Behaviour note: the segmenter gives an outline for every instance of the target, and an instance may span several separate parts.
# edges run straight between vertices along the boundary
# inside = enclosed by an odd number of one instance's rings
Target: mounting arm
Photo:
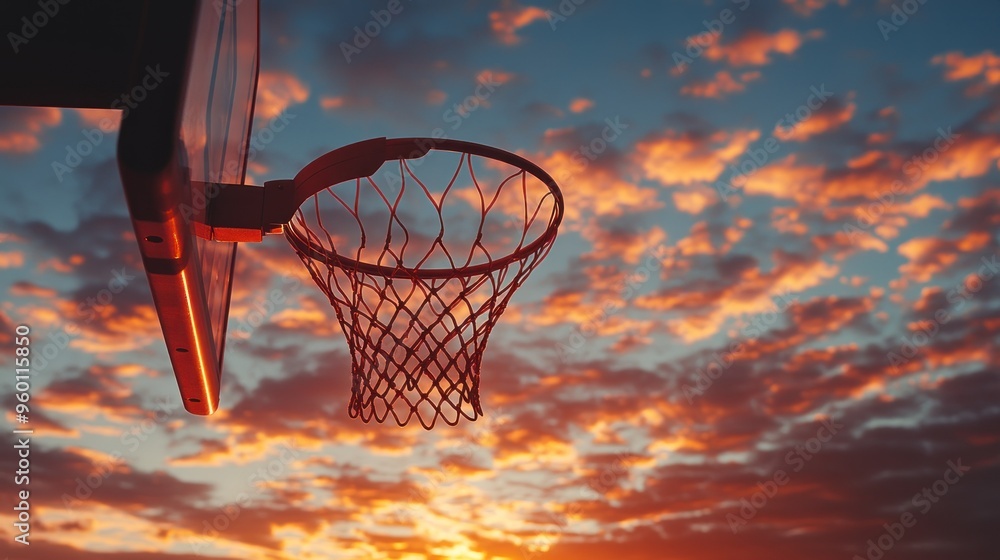
[[[405,138],[388,140],[383,137],[354,143],[332,151],[316,159],[304,168],[291,180],[266,181],[263,187],[256,186],[197,182],[193,183],[194,208],[183,211],[185,218],[194,220],[196,235],[207,239],[230,242],[261,242],[264,234],[280,234],[302,204],[315,194],[329,187],[343,182],[373,175],[386,161],[421,158],[438,143],[438,139],[420,138]]]

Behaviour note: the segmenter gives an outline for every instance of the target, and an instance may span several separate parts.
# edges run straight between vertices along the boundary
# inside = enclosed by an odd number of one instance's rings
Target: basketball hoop
[[[480,366],[490,333],[515,291],[551,249],[565,208],[557,183],[543,170],[523,157],[495,148],[462,141],[425,138],[377,139],[356,143],[328,153],[311,162],[291,180],[271,181],[260,187],[198,183],[210,202],[203,216],[196,217],[195,234],[216,241],[259,242],[266,233],[283,233],[335,310],[350,347],[353,379],[349,415],[366,421],[383,421],[390,415],[401,426],[415,417],[428,430],[439,420],[453,426],[463,417],[473,420],[483,413],[479,398]]]

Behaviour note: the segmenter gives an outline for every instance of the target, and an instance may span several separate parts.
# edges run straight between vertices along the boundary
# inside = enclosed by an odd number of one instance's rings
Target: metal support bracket
[[[263,187],[221,183],[193,182],[192,202],[195,208],[182,209],[186,219],[194,220],[196,235],[206,239],[230,242],[261,242],[265,234],[281,234],[286,223],[291,220],[299,206],[316,193],[339,183],[372,175],[388,159],[416,159],[426,154],[436,144],[434,139],[397,139],[389,141],[383,137],[355,143],[332,151],[318,158],[301,170],[294,179],[267,181]]]
[[[192,183],[194,191],[192,198],[196,208],[204,209],[190,214],[195,223],[195,231],[198,236],[210,240],[228,242],[261,242],[265,234],[279,234],[283,232],[283,227],[293,216],[296,208],[294,201],[294,182],[290,180],[266,181],[263,187],[237,184],[196,182]]]

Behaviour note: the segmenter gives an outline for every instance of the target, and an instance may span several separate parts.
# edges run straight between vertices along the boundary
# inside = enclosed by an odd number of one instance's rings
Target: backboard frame
[[[185,409],[192,414],[211,415],[219,406],[221,377],[237,245],[221,249],[225,277],[220,286],[209,286],[207,278],[213,272],[203,268],[203,251],[216,248],[195,235],[196,221],[190,209],[203,211],[193,194],[203,176],[192,177],[191,169],[202,162],[189,161],[189,157],[199,157],[196,147],[190,155],[183,141],[185,121],[192,109],[196,116],[201,107],[186,104],[205,101],[189,95],[193,80],[206,78],[193,75],[197,57],[213,57],[213,52],[198,52],[197,41],[200,32],[212,33],[217,25],[221,45],[226,18],[233,18],[236,10],[254,9],[253,29],[252,78],[248,114],[239,116],[245,124],[244,141],[238,154],[237,176],[230,179],[242,184],[245,177],[259,65],[259,2],[255,0],[227,1],[203,0],[184,5],[184,34],[157,25],[143,26],[146,30],[134,52],[138,61],[154,61],[168,55],[164,50],[171,49],[174,56],[183,54],[183,64],[177,75],[182,86],[178,93],[155,104],[144,102],[123,118],[118,147],[118,162],[134,228],[163,335]],[[211,123],[203,122],[206,159],[214,139],[209,131]],[[218,22],[205,19],[213,14],[220,18]],[[199,31],[199,25],[210,26]]]
[[[121,110],[122,117],[117,147],[118,165],[129,213],[185,410],[204,416],[218,409],[222,359],[225,347],[225,325],[231,296],[235,249],[221,266],[230,272],[218,294],[207,294],[199,250],[207,241],[196,237],[190,213],[193,189],[204,177],[191,177],[191,149],[182,142],[191,73],[205,57],[229,55],[231,61],[248,53],[223,49],[221,40],[197,53],[199,23],[209,13],[212,19],[243,12],[240,37],[248,37],[252,26],[252,75],[250,90],[242,80],[239,93],[250,98],[249,106],[241,106],[235,126],[243,148],[220,151],[239,163],[235,176],[230,172],[226,182],[244,183],[259,65],[259,0],[112,0],[100,2],[58,4],[58,13],[46,16],[46,24],[16,49],[0,49],[0,64],[8,78],[0,86],[0,105]],[[40,10],[36,0],[6,0],[0,4],[0,21],[15,22]],[[138,100],[137,91],[152,70],[163,77]],[[211,297],[215,297],[216,334],[212,333]],[[218,106],[225,114],[224,96]],[[220,38],[223,26],[216,20]],[[228,120],[221,128],[230,131]]]

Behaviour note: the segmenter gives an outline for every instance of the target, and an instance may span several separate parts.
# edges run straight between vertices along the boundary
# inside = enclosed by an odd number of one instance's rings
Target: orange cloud
[[[884,144],[890,141],[892,137],[891,133],[886,132],[882,133],[873,132],[868,135],[867,140],[868,144]]]
[[[995,189],[982,192],[979,196],[959,198],[958,205],[963,211],[953,216],[945,226],[949,228],[957,226],[969,231],[997,230],[1000,226],[1000,190]]]
[[[171,459],[170,464],[176,466],[217,466],[226,464],[245,465],[254,463],[268,458],[282,456],[288,463],[295,463],[297,453],[293,447],[300,448],[313,443],[306,438],[295,438],[294,444],[286,438],[255,434],[251,437],[229,434],[225,439],[202,439],[198,441],[199,446],[197,450]]]
[[[923,157],[926,163],[916,162],[916,168],[925,168],[924,172],[916,176],[914,183],[920,186],[932,181],[945,181],[961,178],[979,177],[993,169],[1000,158],[1000,135],[983,135],[967,132],[955,137],[954,142],[948,149],[943,149],[936,152],[936,157]],[[904,170],[908,175],[916,173],[915,168],[904,166]]]
[[[493,69],[483,69],[477,73],[474,79],[477,86],[477,93],[481,89],[477,84],[489,84],[491,88],[509,83],[517,77],[514,73]],[[477,96],[478,103],[483,107],[491,107],[491,102],[489,96]],[[467,104],[463,103],[459,106],[457,111],[459,115],[466,116],[470,110]]]
[[[119,128],[122,115],[122,111],[110,109],[74,109],[83,124],[92,128],[97,128],[105,132],[110,132]]]
[[[82,325],[79,335],[70,342],[71,347],[90,353],[119,353],[147,347],[158,339],[163,341],[155,309],[151,303],[131,306],[113,304],[95,308],[96,315],[95,320]],[[56,304],[64,317],[74,317],[78,312],[78,303],[71,301],[61,301]]]
[[[574,113],[581,113],[589,110],[595,106],[594,102],[592,100],[584,98],[576,98],[571,101],[569,106],[569,110]]]
[[[847,161],[846,166],[849,168],[854,169],[867,167],[881,160],[885,157],[885,153],[878,150],[871,150],[861,155]]]
[[[7,252],[0,252],[0,268],[19,268],[23,266],[24,262],[24,256],[22,253],[15,251],[9,251]]]
[[[696,187],[686,191],[675,191],[672,195],[674,205],[679,211],[694,215],[700,214],[704,209],[708,207],[716,201],[718,197],[714,190],[706,187]]]
[[[343,97],[331,96],[325,96],[320,99],[320,106],[325,110],[333,110],[338,109],[344,106],[347,100]]]
[[[850,0],[783,0],[783,2],[791,8],[796,13],[804,17],[809,17],[815,12],[822,9],[828,4],[835,1],[839,6],[847,6]]]
[[[908,225],[911,218],[924,218],[937,209],[950,209],[951,205],[939,197],[924,193],[908,200],[897,200],[888,205],[879,204],[881,213],[877,218],[871,235],[861,231],[855,230],[848,235],[852,243],[856,243],[859,248],[883,252],[887,249],[881,239],[892,239],[897,237],[902,229]],[[870,209],[841,207],[845,210],[850,210],[852,215],[842,218],[845,222],[857,224],[860,216],[875,216]],[[836,213],[835,208],[831,207],[830,214]]]
[[[574,325],[586,330],[587,336],[605,337],[616,340],[615,344],[635,347],[649,342],[649,335],[658,324],[653,320],[632,317],[627,312],[630,307],[629,301],[623,298],[623,285],[638,285],[650,280],[651,275],[639,278],[631,267],[597,265],[586,268],[585,273],[589,279],[596,279],[587,291],[564,290],[552,293],[545,298],[544,305],[524,315],[525,319],[535,326],[548,326],[565,324]],[[616,256],[609,253],[617,247],[624,247],[626,239],[635,239],[646,247],[650,247],[662,231],[655,230],[648,236],[604,236],[595,245],[595,250],[587,255],[588,259],[612,259]],[[628,248],[633,255],[626,258],[644,261],[666,249],[655,247],[644,253]]]
[[[47,411],[76,416],[93,420],[103,416],[122,424],[132,423],[146,414],[135,399],[132,385],[116,373],[116,368],[94,365],[79,376],[54,381],[45,387],[39,398],[51,399],[51,405]],[[97,426],[80,426],[74,426],[92,431]]]
[[[552,152],[529,156],[551,175],[560,186],[565,200],[564,227],[579,229],[589,224],[591,219],[597,217],[611,218],[632,213],[654,210],[662,206],[656,188],[642,187],[622,175],[619,170],[589,152],[593,160],[577,149],[558,149]],[[493,215],[501,213],[516,219],[523,216],[525,203],[533,208],[540,203],[539,216],[547,216],[551,211],[552,199],[539,193],[549,192],[543,183],[529,176],[524,189],[504,188],[493,203]],[[464,200],[474,208],[481,207],[480,193],[474,186],[453,191],[456,198]],[[490,182],[481,174],[476,177],[488,196],[493,197],[490,185],[497,185],[500,181]],[[563,129],[559,131],[550,131],[551,135],[573,135],[574,129]],[[501,173],[508,173],[512,170],[504,166]],[[542,225],[537,219],[535,224]]]
[[[868,280],[868,278],[861,276],[841,276],[839,280],[843,284],[848,285],[854,287],[859,287],[864,285]]]
[[[944,134],[928,144],[928,149],[911,156],[879,150],[872,150],[850,160],[841,169],[829,169],[821,165],[799,164],[794,154],[760,169],[743,180],[734,181],[734,185],[743,189],[749,195],[763,195],[796,200],[804,204],[828,203],[832,201],[859,198],[872,199],[890,192],[890,187],[898,182],[897,193],[918,191],[931,182],[983,176],[991,170],[1000,156],[1000,136],[965,132],[950,139]],[[935,149],[937,143],[941,149]]]
[[[990,242],[991,236],[983,232],[976,232],[956,240],[952,240],[929,237],[912,239],[900,245],[897,251],[909,260],[898,268],[904,276],[919,282],[927,282],[936,275],[946,270],[957,261],[959,255],[973,251],[981,250]]]
[[[859,230],[848,233],[841,230],[829,235],[817,235],[812,238],[812,243],[819,253],[832,253],[836,260],[842,260],[858,251],[872,251],[884,253],[890,249],[884,240],[869,231]],[[879,235],[886,237],[892,236],[880,231]]]
[[[688,95],[693,97],[712,98],[721,98],[731,93],[741,92],[745,90],[745,84],[760,77],[762,73],[755,71],[742,73],[738,78],[734,78],[728,71],[723,70],[716,73],[714,78],[706,82],[696,82],[682,87],[681,94]]]
[[[492,69],[484,69],[475,76],[476,83],[491,83],[495,85],[502,85],[508,83],[516,77],[513,73]]]
[[[930,214],[934,209],[943,209],[947,210],[953,207],[944,200],[939,197],[924,193],[910,200],[895,206],[893,210],[900,214],[912,217],[924,218]]]
[[[569,224],[578,223],[584,216],[598,216],[613,217],[631,213],[651,210],[661,207],[662,203],[657,198],[657,189],[641,187],[621,176],[616,170],[593,164],[576,152],[561,150],[540,158],[540,165],[550,173],[562,187],[565,200],[565,219]]]
[[[261,71],[259,80],[255,112],[256,116],[262,119],[269,119],[279,115],[292,105],[304,103],[308,98],[309,94],[308,86],[291,73],[280,71]]]
[[[681,313],[681,317],[668,321],[666,326],[671,333],[687,342],[702,340],[720,332],[728,320],[774,309],[772,296],[796,294],[821,284],[839,274],[839,268],[816,258],[776,251],[772,256],[775,265],[768,271],[763,271],[755,259],[742,255],[731,255],[719,261],[718,267],[726,266],[725,278],[718,280],[701,280],[685,285],[663,289],[651,294],[643,295],[635,300],[635,306],[652,311]],[[693,226],[691,237],[680,240],[676,245],[685,252],[708,254],[715,254],[705,224]]]
[[[815,196],[821,188],[821,180],[824,176],[825,168],[820,165],[797,164],[797,156],[793,154],[761,169],[747,178],[742,188],[745,193],[752,195],[766,195],[778,198],[807,199]]]
[[[11,295],[22,297],[52,298],[56,297],[58,293],[53,289],[44,287],[30,282],[20,281],[14,283],[10,289]],[[3,254],[0,252],[0,268],[3,268],[2,264]]]
[[[808,117],[798,122],[792,128],[785,128],[777,125],[774,130],[774,136],[783,141],[804,141],[814,136],[835,130],[848,122],[853,118],[856,107],[854,101],[844,105],[832,100]]]
[[[966,91],[969,96],[980,95],[995,86],[1000,85],[1000,55],[996,55],[989,49],[977,55],[966,56],[960,52],[951,52],[933,57],[931,63],[937,65],[942,65],[946,68],[944,76],[947,81],[963,81],[974,80]]]
[[[439,105],[443,103],[448,98],[447,93],[441,90],[436,89],[428,92],[426,96],[426,100],[429,105]]]
[[[678,241],[675,248],[684,256],[701,255],[715,255],[717,252],[712,239],[712,233],[706,221],[699,221],[692,225],[688,236]]]
[[[804,203],[826,202],[854,198],[875,198],[880,195],[885,196],[897,182],[896,192],[916,192],[931,182],[983,176],[991,170],[1000,156],[1000,135],[984,135],[966,132],[949,137],[943,131],[939,137],[926,144],[928,148],[912,155],[876,150],[870,151],[849,161],[843,169],[827,169],[821,166],[798,165],[794,155],[772,164],[749,176],[745,188],[748,194],[766,194],[780,198],[797,199]],[[901,203],[897,199],[893,206]]]
[[[647,178],[656,180],[665,185],[687,185],[714,181],[724,172],[725,166],[743,154],[751,143],[759,138],[759,130],[736,130],[731,132],[719,131],[708,136],[692,133],[679,134],[673,131],[641,141],[636,147],[636,156]]]
[[[46,129],[54,127],[62,121],[62,113],[58,108],[51,108],[19,107],[17,108],[1,108],[0,115],[0,152],[17,153],[21,154],[35,152],[41,147],[40,136]]]
[[[867,321],[879,302],[879,297],[845,297],[829,295],[813,298],[805,301],[791,303],[787,312],[789,327],[796,345],[805,340],[814,341],[826,335],[836,335],[856,325],[862,324]],[[812,355],[815,350],[805,350],[806,357]]]
[[[705,56],[709,59],[715,61],[725,60],[730,66],[737,67],[751,65],[761,66],[771,64],[771,56],[775,53],[790,55],[794,54],[806,40],[822,37],[824,33],[820,30],[813,30],[803,34],[789,28],[770,34],[755,30],[747,33],[738,39],[725,45],[714,43],[705,49]]]
[[[515,45],[520,43],[521,39],[517,34],[518,30],[529,25],[533,22],[547,18],[546,11],[534,6],[518,6],[511,1],[505,1],[501,10],[490,12],[489,16],[491,29],[498,40],[505,45]]]
[[[299,301],[303,308],[297,309],[286,309],[274,315],[273,322],[277,327],[290,331],[307,332],[316,336],[332,336],[340,332],[340,326],[329,309],[319,308],[313,300],[304,298]]]
[[[645,256],[656,254],[656,249],[664,245],[668,237],[665,231],[659,227],[654,227],[641,233],[610,231],[598,228],[589,228],[583,232],[583,236],[593,243],[594,251],[586,257],[597,260],[612,259],[621,259],[622,262],[634,265],[638,265]]]

